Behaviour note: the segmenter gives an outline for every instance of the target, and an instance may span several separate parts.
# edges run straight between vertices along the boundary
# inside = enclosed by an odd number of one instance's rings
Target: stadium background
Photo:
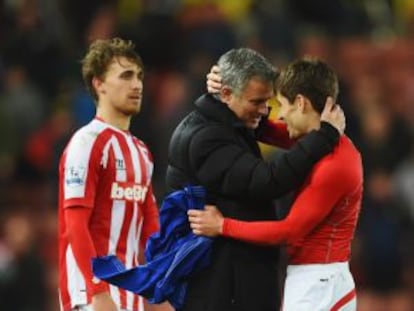
[[[362,152],[365,168],[365,194],[361,218],[353,248],[351,267],[358,286],[358,311],[414,311],[414,305],[414,0],[219,0],[213,1],[191,0],[2,0],[0,6],[0,306],[3,310],[26,311],[58,311],[57,290],[56,200],[57,168],[59,154],[73,131],[90,120],[94,113],[94,105],[82,85],[79,62],[88,43],[93,39],[119,36],[134,40],[145,64],[143,112],[133,120],[131,131],[146,142],[154,154],[156,166],[154,185],[159,202],[164,194],[163,174],[165,170],[168,139],[177,122],[191,107],[191,101],[204,91],[206,74],[219,55],[233,47],[246,46],[259,50],[279,67],[299,56],[308,55],[318,56],[333,66],[341,78],[340,102],[347,114],[347,132]],[[267,157],[274,157],[274,149],[264,148]]]

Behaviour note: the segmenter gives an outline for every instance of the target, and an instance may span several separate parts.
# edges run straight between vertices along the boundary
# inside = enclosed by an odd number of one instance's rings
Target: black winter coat
[[[172,191],[190,184],[198,184],[207,187],[209,203],[215,204],[224,216],[245,220],[274,220],[276,215],[271,201],[299,187],[316,162],[333,150],[339,138],[338,132],[330,125],[323,122],[320,130],[311,132],[280,157],[271,162],[264,161],[252,130],[248,129],[227,106],[210,95],[204,95],[195,102],[196,109],[184,118],[174,131],[169,146],[169,163],[166,176],[167,187]],[[280,293],[277,274],[278,248],[249,244],[225,238],[217,238],[214,244],[211,266],[189,280],[186,303],[182,311],[278,311],[280,303]]]

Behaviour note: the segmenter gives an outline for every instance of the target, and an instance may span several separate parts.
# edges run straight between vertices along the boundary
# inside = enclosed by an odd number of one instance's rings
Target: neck
[[[98,105],[97,109],[96,116],[104,121],[109,124],[121,130],[125,131],[129,130],[131,118],[131,116],[122,113],[109,108],[105,109],[101,107]]]
[[[319,114],[316,114],[311,117],[309,117],[309,123],[308,121],[307,131],[308,133],[312,131],[313,130],[319,130],[321,125],[320,116]]]

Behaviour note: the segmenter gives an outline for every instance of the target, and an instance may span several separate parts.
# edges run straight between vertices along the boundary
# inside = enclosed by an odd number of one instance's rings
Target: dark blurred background
[[[205,74],[222,53],[234,47],[247,46],[258,50],[280,67],[297,57],[308,55],[318,56],[333,66],[341,78],[340,102],[347,114],[347,133],[362,152],[365,168],[365,194],[361,217],[353,247],[351,265],[358,287],[358,311],[414,311],[414,305],[414,1],[408,0],[120,0],[2,0],[0,6],[0,305],[2,310],[25,311],[58,311],[57,280],[57,168],[60,153],[73,131],[88,122],[94,116],[94,106],[82,83],[79,62],[90,40],[119,36],[133,40],[145,63],[144,99],[142,112],[134,119],[131,131],[148,144],[155,157],[154,187],[159,202],[165,194],[164,179],[168,141],[172,131],[184,114],[192,108],[192,101],[205,90]],[[263,148],[265,156],[274,157],[275,149]]]

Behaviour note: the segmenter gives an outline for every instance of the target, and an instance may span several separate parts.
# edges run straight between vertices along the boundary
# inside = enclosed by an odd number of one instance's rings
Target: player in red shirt
[[[103,282],[93,277],[91,259],[96,256],[115,255],[129,268],[139,264],[139,253],[149,236],[159,229],[158,212],[151,184],[153,169],[153,160],[147,146],[128,131],[131,117],[140,111],[143,85],[143,65],[131,42],[117,38],[109,40],[98,40],[92,43],[82,62],[82,71],[84,80],[96,103],[96,117],[88,124],[77,131],[71,139],[62,155],[59,168],[59,297],[62,311],[76,310],[111,311],[125,310],[132,311],[143,311],[142,298]]]
[[[287,217],[280,221],[269,221],[247,222],[223,217],[215,207],[207,207],[207,211],[189,211],[189,217],[194,233],[212,236],[220,235],[252,243],[267,244],[288,244],[289,263],[285,285],[282,311],[307,311],[311,310],[328,311],[356,311],[356,299],[354,282],[348,266],[352,241],[360,210],[363,182],[363,172],[360,154],[349,138],[343,135],[334,151],[318,162],[302,187],[298,192],[293,205]],[[338,91],[338,84],[336,75],[326,64],[315,59],[302,59],[292,63],[282,72],[277,85],[280,118],[285,122],[291,139],[295,139],[320,126],[320,115],[327,96],[331,96],[336,99]]]

